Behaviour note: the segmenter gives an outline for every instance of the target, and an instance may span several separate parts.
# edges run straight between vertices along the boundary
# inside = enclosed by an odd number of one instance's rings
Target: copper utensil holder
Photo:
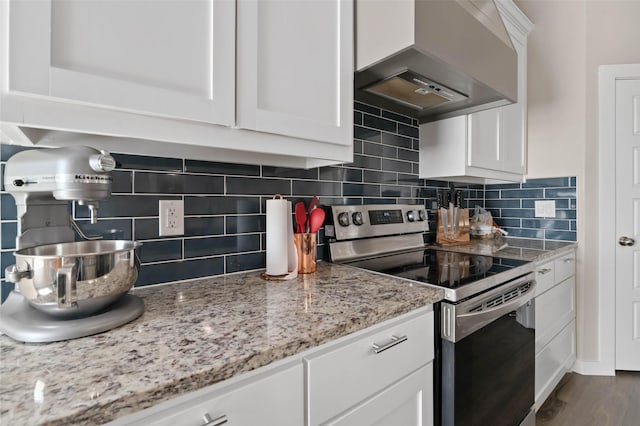
[[[303,274],[313,273],[317,271],[316,244],[316,233],[294,233],[294,241],[298,257],[298,273]]]

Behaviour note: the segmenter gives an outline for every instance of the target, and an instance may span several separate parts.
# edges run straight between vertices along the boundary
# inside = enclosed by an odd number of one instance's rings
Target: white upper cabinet
[[[420,128],[420,177],[466,182],[523,181],[527,164],[526,157],[527,146],[526,139],[526,107],[527,101],[526,80],[527,37],[533,26],[523,13],[510,1],[503,0],[496,2],[513,45],[518,55],[518,101],[514,104],[482,111],[471,114],[423,124]]]
[[[0,64],[9,77],[2,82],[0,120],[3,132],[16,142],[63,146],[83,142],[119,152],[173,156],[236,162],[308,167],[352,161],[353,81],[353,2],[349,0],[128,0],[11,0],[0,2],[0,27],[9,40],[1,45]],[[96,135],[103,137],[94,142],[90,138]]]
[[[243,0],[238,2],[238,90],[237,127],[304,138],[316,138],[340,145],[351,144],[353,107],[352,96],[345,96],[353,91],[353,6],[348,2],[337,0]]]
[[[235,83],[235,2],[231,0],[213,1],[187,1],[167,0],[158,2],[144,1],[63,1],[41,0],[37,1],[12,1],[10,8],[10,35],[11,49],[9,77],[10,90],[119,109],[226,125],[234,125]]]

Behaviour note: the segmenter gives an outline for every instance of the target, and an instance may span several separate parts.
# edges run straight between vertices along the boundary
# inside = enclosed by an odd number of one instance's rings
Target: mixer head
[[[90,211],[92,224],[97,222],[98,201],[108,198],[111,194],[112,180],[110,173],[115,167],[115,160],[107,152],[84,146],[75,146],[62,148],[29,150],[20,152],[11,157],[6,163],[4,180],[6,190],[14,196],[18,209],[22,206],[26,209],[27,204],[46,204],[47,200],[53,199],[57,200],[76,201],[82,205],[87,205]]]

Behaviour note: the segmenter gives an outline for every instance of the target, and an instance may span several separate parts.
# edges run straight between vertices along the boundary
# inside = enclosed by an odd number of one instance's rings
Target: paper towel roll
[[[288,253],[289,247],[287,223],[287,216],[291,216],[291,204],[282,198],[274,198],[266,201],[266,274],[274,276],[280,275],[284,275],[288,273]]]

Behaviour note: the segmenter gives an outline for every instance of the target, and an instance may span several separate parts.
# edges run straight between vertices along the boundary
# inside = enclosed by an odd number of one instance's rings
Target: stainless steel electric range
[[[330,207],[325,232],[328,238],[331,261],[405,279],[409,281],[444,289],[445,299],[434,307],[436,315],[436,360],[434,369],[435,425],[535,425],[534,400],[534,344],[535,338],[533,297],[535,292],[534,265],[527,261],[461,253],[426,246],[424,235],[429,229],[427,210],[421,205],[338,205]]]

